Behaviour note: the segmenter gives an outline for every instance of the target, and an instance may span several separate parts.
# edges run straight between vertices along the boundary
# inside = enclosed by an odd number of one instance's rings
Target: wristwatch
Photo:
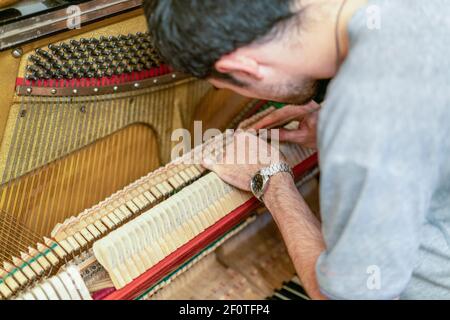
[[[251,190],[256,198],[262,202],[263,202],[263,197],[266,190],[269,184],[270,178],[279,173],[290,173],[293,178],[295,177],[291,168],[288,164],[284,163],[278,163],[270,166],[259,171],[255,174],[251,180],[250,186]]]

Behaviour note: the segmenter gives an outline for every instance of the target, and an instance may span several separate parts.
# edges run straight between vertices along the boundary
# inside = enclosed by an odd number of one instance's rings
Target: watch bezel
[[[260,200],[264,194],[266,189],[267,189],[267,184],[269,180],[269,177],[265,175],[262,174],[261,171],[259,171],[252,177],[251,182],[251,189],[254,195]],[[261,188],[258,187],[257,184],[256,180],[260,178],[261,176],[262,184]]]
[[[288,164],[284,162],[273,164],[269,167],[259,170],[252,178],[250,182],[250,188],[255,197],[263,203],[263,197],[268,187],[270,179],[276,174],[285,172],[290,174],[294,179],[294,175],[291,166]]]

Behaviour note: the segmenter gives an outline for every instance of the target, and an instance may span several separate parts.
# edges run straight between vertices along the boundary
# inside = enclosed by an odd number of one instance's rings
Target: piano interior
[[[201,121],[204,129],[217,128],[222,131],[250,123],[279,105],[245,98],[228,91],[215,89],[205,82],[174,71],[164,63],[152,46],[140,0],[42,1],[0,1],[0,99],[0,299],[42,300],[141,299],[309,299],[302,288],[276,227],[270,216],[251,195],[232,188],[200,166],[183,161],[196,153],[197,148],[172,162],[171,152],[178,143],[171,138],[176,129],[185,129],[194,134],[194,121]],[[299,188],[317,212],[317,156],[314,151],[283,144],[282,150],[295,169]],[[77,8],[82,26],[70,28],[67,24],[73,4]],[[205,143],[214,147],[215,140]]]

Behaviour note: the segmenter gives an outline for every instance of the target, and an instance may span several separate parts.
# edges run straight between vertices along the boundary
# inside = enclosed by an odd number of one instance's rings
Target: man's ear
[[[237,52],[235,52],[224,56],[216,62],[215,67],[218,72],[231,75],[238,79],[244,77],[248,77],[252,78],[256,80],[262,80],[263,76],[260,70],[260,66],[257,61],[250,57]]]

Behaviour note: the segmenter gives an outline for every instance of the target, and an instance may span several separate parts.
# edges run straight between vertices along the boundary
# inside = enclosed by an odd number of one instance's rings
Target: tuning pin
[[[60,46],[62,50],[63,50],[68,53],[71,53],[72,51],[72,47],[68,44],[66,43],[62,43]]]
[[[37,72],[34,74],[37,79],[44,79],[44,73],[42,72]]]
[[[82,74],[83,74],[87,73],[88,69],[88,67],[87,67],[83,65],[79,67],[78,72]]]
[[[42,56],[42,54],[46,52],[46,51],[40,48],[39,48],[35,50],[35,53],[40,56]]]
[[[124,58],[127,59],[132,60],[130,59],[134,58],[134,56],[128,52],[124,54]]]
[[[78,48],[76,49],[79,54],[83,57],[88,57],[87,52],[88,54],[87,50],[88,51],[86,47],[87,46],[78,46],[80,47],[76,47]]]
[[[96,46],[96,51],[100,52],[98,53],[104,52],[102,51],[106,49],[106,47],[105,43],[101,42]]]
[[[57,71],[55,71],[52,75],[52,79],[56,79],[60,80],[65,78],[64,77],[61,72]]]
[[[103,78],[105,75],[104,71],[99,69],[96,71],[96,76],[99,78]]]
[[[127,47],[123,46],[125,45],[119,45],[121,46],[117,47],[118,52],[122,54],[125,54],[127,51]]]
[[[114,47],[110,49],[112,54],[115,55],[119,54],[120,52],[120,48],[118,47]]]
[[[137,41],[137,43],[130,47],[130,52],[134,54],[135,56],[141,49],[140,50],[140,45]]]
[[[71,62],[67,61],[63,63],[62,66],[62,67],[66,69],[70,69],[72,66]]]
[[[41,60],[38,56],[34,55],[30,55],[28,59],[32,62],[35,63],[41,62]]]
[[[115,72],[111,69],[109,68],[105,71],[105,75],[108,77],[111,77],[114,73]]]
[[[60,54],[58,57],[61,62],[65,62],[70,60],[70,58],[69,54],[65,53],[67,52],[62,52],[62,50]]]
[[[140,63],[145,65],[146,63],[150,61],[151,60],[147,57],[143,56],[139,58],[138,61]]]
[[[110,42],[112,41],[105,43],[105,48],[112,49],[116,47],[116,43],[114,42]]]
[[[89,41],[89,43],[94,44],[98,44],[100,41],[96,38],[90,38]]]
[[[121,68],[113,68],[112,71],[113,69],[113,74],[116,75],[120,75],[122,73],[120,69]]]
[[[139,60],[137,58],[133,57],[130,59],[130,63],[131,65],[135,65],[139,63]]]
[[[119,75],[123,73],[124,73],[124,68],[119,66],[119,67],[116,68],[116,74]]]
[[[66,69],[62,69],[58,71],[59,75],[63,78],[67,78],[67,75],[68,73]]]
[[[59,49],[60,49],[58,45],[53,44],[49,44],[48,47],[49,50],[53,52],[59,51]]]
[[[80,62],[79,61],[81,58],[81,53],[76,51],[73,51],[71,54],[71,60],[75,60],[76,62]]]
[[[77,67],[72,70],[74,71],[73,74],[74,78],[83,78],[83,74],[84,75],[80,68]]]
[[[86,50],[90,52],[96,50],[97,46],[96,44],[89,44],[85,46]]]
[[[152,68],[153,66],[154,65],[150,62],[146,62],[144,65],[147,70]]]
[[[140,48],[145,51],[149,49],[150,49],[150,44],[149,44],[145,42],[141,42],[140,44]]]
[[[35,51],[37,55],[38,55],[42,57],[47,60],[53,59],[52,58],[52,57],[50,53],[42,49],[36,49]]]
[[[34,62],[36,66],[37,66],[41,69],[45,69],[44,62],[40,60],[37,60]]]
[[[80,72],[76,74],[76,78],[80,79],[83,78],[89,78],[88,74],[82,71],[80,71]]]
[[[97,67],[98,70],[102,70],[104,71],[108,68],[108,64],[106,63],[101,63],[103,64],[98,64]]]
[[[40,78],[47,80],[52,79],[52,74],[50,72],[46,72],[42,74]]]
[[[129,65],[128,65],[124,68],[126,73],[131,73],[133,71],[133,67]]]
[[[143,70],[144,69],[144,65],[140,63],[138,63],[135,68],[136,69],[134,70],[139,72]]]
[[[91,67],[94,65],[94,62],[87,60],[85,60],[83,64],[84,66]]]
[[[94,59],[95,63],[99,64],[103,64],[105,61],[104,57],[98,56],[100,57],[97,57]]]
[[[74,59],[73,62],[73,66],[79,66],[77,67],[84,65],[85,62],[83,60],[79,59]]]
[[[62,65],[60,63],[56,62],[55,62],[51,65],[53,69],[58,70],[62,69]]]
[[[95,57],[100,57],[101,55],[101,51],[99,49],[95,48],[92,52],[91,50],[91,55]]]
[[[28,65],[26,68],[27,71],[32,72],[37,72],[41,69],[39,68],[35,65]]]
[[[80,47],[81,43],[78,41],[74,39],[71,39],[69,43],[74,47]]]
[[[136,50],[135,55],[139,58],[140,58],[144,57],[145,53],[145,51],[141,50]]]
[[[52,65],[50,63],[46,62],[42,62],[39,66],[43,69],[47,71],[51,70],[52,69]]]
[[[115,60],[120,61],[122,61],[124,59],[124,55],[122,53],[118,53],[115,57]]]
[[[27,74],[26,76],[26,80],[30,81],[34,81],[38,80],[38,79],[35,74]]]

